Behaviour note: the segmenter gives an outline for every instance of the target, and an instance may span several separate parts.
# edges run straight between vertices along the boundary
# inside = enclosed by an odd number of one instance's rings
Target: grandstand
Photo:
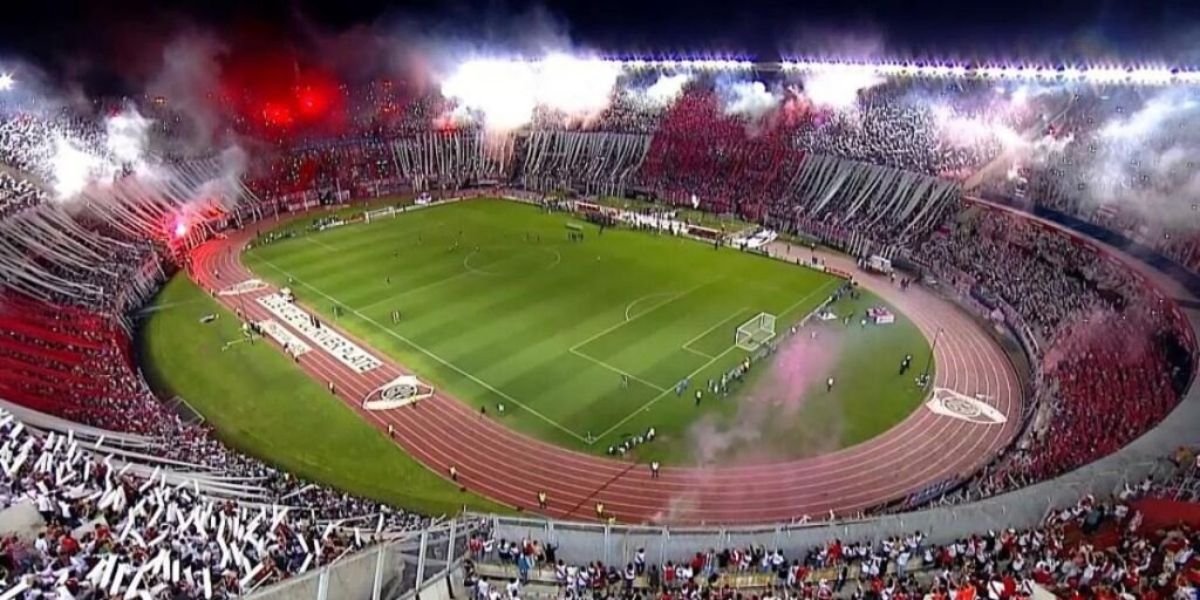
[[[222,130],[273,146],[255,157],[216,145],[181,155],[167,107],[125,105],[114,116],[6,106],[0,117],[0,515],[9,557],[0,597],[392,597],[467,593],[479,598],[649,593],[820,597],[1028,598],[1046,591],[1079,598],[1195,594],[1196,456],[1195,332],[1200,232],[1191,209],[1157,220],[1156,211],[1116,202],[1117,195],[1169,198],[1190,167],[1173,156],[1098,180],[1090,156],[1118,159],[1188,140],[1187,119],[1195,73],[1172,71],[1151,86],[1130,71],[1117,82],[1065,71],[1032,97],[1013,84],[1024,76],[964,68],[946,72],[870,67],[882,82],[854,90],[849,105],[826,104],[811,73],[838,65],[658,63],[620,63],[602,109],[584,117],[544,100],[516,128],[489,128],[489,107],[446,91],[401,92],[376,83],[347,91],[350,131],[261,135],[263,124],[230,115]],[[578,221],[694,238],[717,249],[734,236],[680,216],[691,210],[782,236],[750,250],[848,282],[843,289],[871,292],[911,319],[930,345],[923,385],[949,414],[922,407],[886,432],[848,448],[806,459],[695,466],[591,455],[540,441],[419,379],[428,365],[404,364],[308,304],[294,305],[241,261],[245,247],[293,237],[324,245],[321,231],[409,220],[418,194],[431,212],[468,197],[507,198],[551,215],[579,210]],[[253,332],[274,317],[271,343],[377,431],[457,487],[535,515],[420,514],[306,480],[276,467],[278,457],[249,455],[222,444],[223,433],[178,415],[145,381],[135,348],[141,311],[176,270],[200,285]],[[733,324],[727,339],[763,361],[812,324],[753,309]],[[1165,107],[1181,112],[1153,126],[1185,130],[1167,143],[1150,132],[1114,134],[1132,115]],[[112,121],[153,130],[130,155]],[[383,402],[366,400],[395,381],[423,391]],[[859,269],[874,255],[890,259],[901,279]],[[672,76],[684,81],[664,99],[647,91]],[[762,111],[744,106],[754,89],[770,97]],[[725,75],[760,84],[750,92],[727,86]],[[614,209],[614,196],[639,208]],[[514,452],[530,463],[516,472]]]

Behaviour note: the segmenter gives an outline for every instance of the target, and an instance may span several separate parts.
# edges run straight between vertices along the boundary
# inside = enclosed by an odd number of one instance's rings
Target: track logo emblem
[[[244,281],[234,284],[218,292],[219,296],[233,296],[253,293],[257,291],[263,290],[268,287],[266,283],[259,279],[249,279]]]
[[[412,376],[402,376],[374,390],[363,400],[362,407],[368,410],[387,410],[401,407],[432,396],[434,392],[434,388]]]
[[[380,399],[386,401],[403,401],[417,395],[417,390],[416,386],[408,383],[399,383],[382,389],[380,393]]]
[[[926,407],[936,414],[982,425],[1000,425],[1007,421],[1006,416],[989,404],[980,399],[983,396],[971,397],[947,388],[935,388],[931,397],[926,403]]]

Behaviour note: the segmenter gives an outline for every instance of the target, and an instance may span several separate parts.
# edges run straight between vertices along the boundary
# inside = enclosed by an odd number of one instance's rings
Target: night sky
[[[874,51],[880,55],[918,58],[949,57],[971,60],[1026,58],[1058,63],[1116,56],[1126,61],[1151,60],[1178,66],[1200,66],[1200,0],[1027,0],[938,2],[927,0],[857,2],[853,0],[803,1],[710,0],[653,2],[646,0],[580,0],[552,3],[419,0],[414,2],[279,0],[210,0],[194,3],[166,3],[153,1],[68,3],[57,0],[24,0],[7,4],[0,18],[0,65],[15,57],[37,63],[54,77],[86,82],[88,86],[103,88],[144,67],[144,56],[157,56],[167,40],[181,30],[205,30],[245,47],[289,44],[303,49],[314,36],[333,35],[355,27],[406,30],[451,30],[458,34],[500,28],[512,35],[520,16],[541,11],[577,45],[617,54],[712,51],[733,53],[761,60],[777,60],[781,55]]]

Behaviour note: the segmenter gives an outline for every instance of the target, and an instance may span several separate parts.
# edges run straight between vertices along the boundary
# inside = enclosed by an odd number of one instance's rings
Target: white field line
[[[507,400],[559,430],[586,444],[592,443],[582,436],[528,406],[507,394],[416,343],[410,339],[388,328],[356,309],[349,308],[350,311],[387,334],[401,341],[486,389]],[[311,290],[337,304],[344,305],[339,300],[320,289],[299,279],[267,260],[261,259],[263,263],[271,267],[286,276],[290,277],[297,283]]]
[[[475,251],[471,251],[463,262],[464,270],[446,277],[414,287],[404,289],[393,295],[357,308],[361,310],[369,310],[383,304],[390,303],[400,298],[454,281],[467,276],[474,275],[491,276],[491,273],[470,267],[466,262]],[[501,264],[519,255],[511,255],[492,264]]]
[[[667,396],[672,390],[668,389],[663,391],[657,396],[632,412],[612,426],[595,437],[596,442],[601,440],[630,420],[640,412],[646,411],[663,398]],[[840,284],[842,280],[835,280],[806,295],[784,311],[786,313],[824,291],[833,285]],[[736,345],[732,345],[689,374],[686,378],[690,379],[709,367],[732,350],[737,349]]]
[[[705,284],[699,284],[687,290],[671,295],[660,302],[654,304],[648,309],[639,313],[635,316],[619,322],[595,334],[572,346],[569,350],[574,351],[586,345],[592,341],[625,325],[673,301],[690,294]],[[633,301],[636,302],[652,296],[646,296]]]
[[[314,239],[311,235],[302,236],[302,239],[312,244],[322,247],[331,251],[338,252],[341,250],[331,245],[326,243],[319,240]]]
[[[639,297],[626,305],[624,317],[626,322],[632,320],[630,314],[633,308],[641,302],[648,299],[663,296],[670,296],[676,293],[674,292],[658,292]],[[653,307],[648,310],[653,310]]]
[[[686,349],[690,349],[691,344],[703,338],[713,331],[737,316],[749,307],[742,306],[727,317],[686,342],[682,346]],[[708,353],[700,353],[704,355]]]
[[[660,392],[666,389],[654,383],[627,372],[608,363],[577,350],[571,348],[570,352],[575,355],[588,360],[611,371],[625,376],[632,380],[642,383]]]
[[[369,310],[381,305],[393,302],[398,299],[411,294],[448,283],[474,274],[472,271],[462,271],[452,275],[430,282],[414,287],[404,289],[395,294],[359,307],[358,310]]]
[[[785,309],[779,315],[780,317],[789,313],[797,308],[816,294],[823,291],[828,288],[838,286],[844,281],[836,278],[814,292],[805,296]]]

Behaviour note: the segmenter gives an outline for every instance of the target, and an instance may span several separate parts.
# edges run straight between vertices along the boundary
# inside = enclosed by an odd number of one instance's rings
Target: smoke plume
[[[718,92],[723,102],[723,110],[725,114],[744,116],[755,122],[775,110],[780,104],[783,95],[773,90],[769,90],[764,82],[756,81],[750,82],[740,81],[727,84],[718,84]]]

